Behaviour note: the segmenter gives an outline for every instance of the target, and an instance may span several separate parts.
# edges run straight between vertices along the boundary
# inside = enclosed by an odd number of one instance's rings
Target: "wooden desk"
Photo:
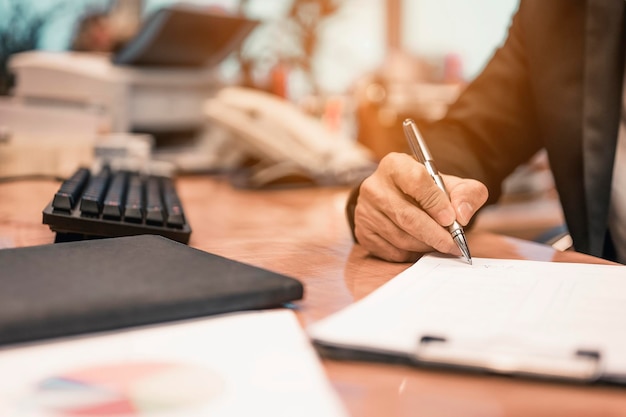
[[[335,312],[366,295],[410,265],[384,262],[370,257],[359,247],[353,245],[344,215],[344,206],[348,190],[343,188],[254,191],[233,190],[226,181],[207,177],[179,178],[178,189],[192,229],[191,246],[290,275],[299,279],[305,284],[305,299],[297,303],[297,315],[304,326]],[[427,370],[397,365],[323,360],[324,365],[331,382],[345,403],[351,416],[464,416],[626,416],[626,389],[603,386],[582,386],[531,381],[502,377]],[[59,183],[44,181],[26,181],[0,185],[0,246],[8,240],[15,246],[27,246],[52,242],[55,236],[41,222],[41,212],[58,187]],[[475,230],[467,236],[475,257],[508,257],[558,261],[603,262],[583,254],[555,252],[550,248]]]

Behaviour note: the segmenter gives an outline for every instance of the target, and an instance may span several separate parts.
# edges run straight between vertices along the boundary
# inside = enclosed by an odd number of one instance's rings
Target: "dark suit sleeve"
[[[477,179],[487,186],[490,194],[489,203],[495,202],[500,196],[502,182],[516,167],[525,162],[541,148],[535,113],[535,106],[529,75],[524,30],[532,30],[532,16],[525,15],[525,3],[523,0],[512,21],[506,41],[495,53],[480,75],[470,84],[451,107],[444,119],[424,128],[424,135],[442,173]]]

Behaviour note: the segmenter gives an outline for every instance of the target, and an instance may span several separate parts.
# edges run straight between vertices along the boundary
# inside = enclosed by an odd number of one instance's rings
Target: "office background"
[[[512,14],[517,6],[517,0],[440,0],[436,2],[425,0],[402,0],[401,35],[401,45],[407,52],[430,59],[437,59],[452,53],[460,59],[462,76],[466,79],[471,79],[478,73],[495,48],[503,39]],[[341,9],[321,26],[318,47],[313,58],[313,70],[320,87],[325,93],[343,93],[361,76],[380,67],[387,55],[385,17],[386,0],[344,0],[335,2]],[[37,48],[48,50],[63,50],[69,46],[77,20],[87,10],[104,9],[110,2],[103,0],[19,0],[26,10],[47,15],[48,21],[44,21]],[[281,21],[291,4],[292,0],[250,0],[243,2],[236,0],[194,0],[187,3],[221,7],[233,12],[244,2],[247,15],[262,20],[272,28],[249,41],[250,54],[260,53],[267,48],[288,48],[284,41],[276,43]],[[143,0],[144,16],[175,0]],[[8,25],[7,19],[11,17],[5,12],[17,0],[0,0],[0,29]]]

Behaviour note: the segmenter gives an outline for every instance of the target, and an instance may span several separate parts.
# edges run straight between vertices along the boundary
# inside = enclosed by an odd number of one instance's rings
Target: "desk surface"
[[[301,280],[305,286],[305,299],[297,303],[297,314],[303,326],[333,313],[368,294],[410,265],[394,264],[371,258],[358,246],[353,245],[343,212],[348,190],[344,188],[316,188],[264,191],[235,190],[224,180],[201,176],[178,179],[178,188],[192,231],[190,246],[290,275]],[[626,416],[626,389],[606,386],[582,386],[532,381],[502,377],[427,370],[398,365],[322,360],[328,377],[353,416],[517,416]],[[41,221],[41,212],[59,186],[55,181],[23,181],[0,184],[0,245],[28,246],[53,242],[54,235]],[[474,256],[581,262],[603,262],[599,259],[572,252],[557,252],[550,248],[475,230],[467,235]]]

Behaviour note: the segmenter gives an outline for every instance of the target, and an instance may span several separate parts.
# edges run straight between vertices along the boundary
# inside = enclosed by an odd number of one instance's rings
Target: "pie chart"
[[[85,368],[46,378],[38,382],[24,405],[32,411],[36,410],[41,414],[57,417],[112,417],[157,416],[164,413],[169,414],[197,409],[217,399],[224,390],[224,382],[216,373],[204,368],[186,364],[151,362],[131,362]]]

